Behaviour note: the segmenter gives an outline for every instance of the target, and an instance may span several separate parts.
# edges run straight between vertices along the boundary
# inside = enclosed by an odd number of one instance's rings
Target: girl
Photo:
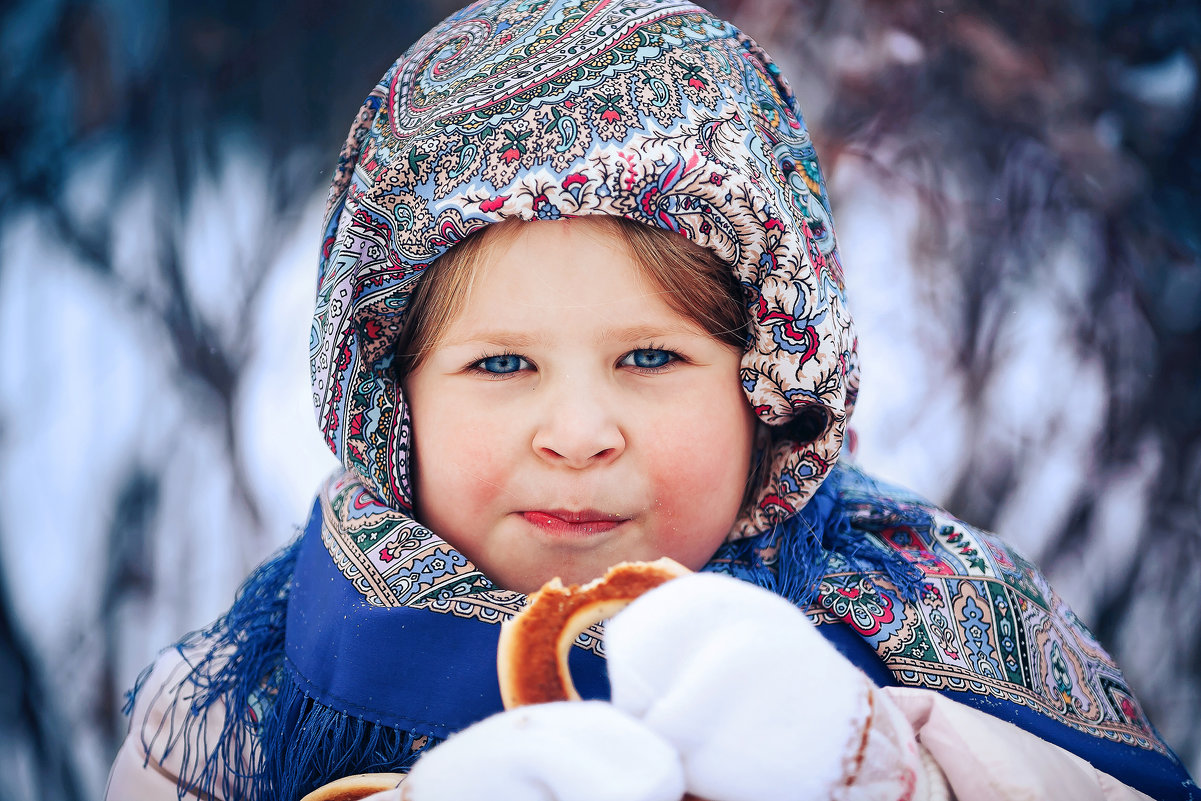
[[[839,459],[858,384],[856,346],[824,184],[806,129],[777,67],[749,38],[695,6],[674,0],[511,0],[478,3],[445,20],[399,59],[367,98],[344,146],[328,201],[312,341],[313,396],[323,436],[347,468],[323,487],[302,537],[252,575],[226,617],[163,654],[133,693],[131,731],[110,776],[110,798],[294,799],[339,775],[409,768],[426,749],[501,708],[494,675],[497,625],[546,579],[583,582],[617,561],[671,556],[691,568],[729,574],[769,588],[803,608],[830,640],[879,685],[905,687],[972,724],[956,731],[998,731],[1038,742],[1046,766],[1076,754],[1095,765],[1088,788],[1126,785],[1158,798],[1193,798],[1197,788],[1149,725],[1116,667],[1033,567],[1006,545],[906,493],[877,483]],[[595,631],[576,643],[576,681],[585,696],[603,697],[607,689]]]

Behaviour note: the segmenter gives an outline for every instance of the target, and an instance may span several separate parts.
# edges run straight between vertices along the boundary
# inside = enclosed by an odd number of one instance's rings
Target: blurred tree
[[[1201,13],[1196,3],[1051,0],[1035,6],[1004,0],[725,0],[713,4],[785,61],[832,180],[851,165],[867,166],[879,188],[921,201],[912,259],[959,372],[965,435],[948,465],[945,502],[964,519],[1000,530],[1034,554],[1130,674],[1151,714],[1196,773],[1201,766],[1201,508],[1201,248],[1198,72]],[[75,610],[71,620],[36,619],[13,591],[19,576],[42,576],[12,556],[47,523],[0,514],[0,706],[0,763],[40,784],[0,783],[0,798],[95,798],[124,726],[115,710],[129,676],[124,663],[149,659],[157,619],[170,630],[193,617],[167,614],[193,550],[168,547],[182,537],[221,554],[228,585],[275,544],[245,453],[248,426],[239,407],[260,339],[255,328],[271,263],[324,183],[351,117],[365,92],[408,43],[456,6],[446,1],[349,8],[316,1],[171,3],[131,0],[84,3],[17,1],[0,11],[0,298],[0,309],[26,309],[28,267],[11,254],[24,224],[39,232],[36,273],[86,277],[88,288],[159,358],[169,390],[137,407],[135,388],[114,383],[93,390],[129,403],[161,437],[125,440],[117,474],[103,477],[104,502],[56,524],[95,541],[105,563],[86,565],[99,584]],[[74,442],[46,441],[47,463],[24,464],[23,432],[44,428],[38,397],[10,354],[35,350],[40,371],[72,363],[49,333],[59,309],[30,309],[31,328],[3,327],[6,390],[0,410],[0,474],[7,505],[17,507],[17,476],[42,472],[55,487],[63,454],[92,452]],[[1041,422],[1008,412],[1029,389],[1012,365],[1037,324],[1029,309],[1048,308],[1054,321],[1036,377],[1077,370],[1103,388],[1097,420],[1064,397],[1034,397]],[[228,477],[213,496],[230,508],[217,532],[184,526],[179,494],[216,472]],[[188,469],[185,444],[207,436],[217,455]],[[1051,486],[1064,459],[1076,477],[1051,510]],[[198,223],[212,204],[227,213],[215,228]],[[64,630],[54,651],[39,632],[55,625]],[[147,405],[179,407],[161,420],[146,416]],[[45,355],[29,340],[30,329],[46,333]],[[239,203],[248,194],[264,198],[265,208]]]

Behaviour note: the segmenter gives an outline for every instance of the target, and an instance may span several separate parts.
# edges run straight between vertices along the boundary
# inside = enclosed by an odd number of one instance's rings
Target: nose
[[[563,376],[561,380],[541,383],[534,391],[545,393],[539,408],[539,418],[532,442],[533,448],[538,457],[549,463],[579,469],[613,461],[625,450],[626,438],[617,418],[615,401],[603,388]]]

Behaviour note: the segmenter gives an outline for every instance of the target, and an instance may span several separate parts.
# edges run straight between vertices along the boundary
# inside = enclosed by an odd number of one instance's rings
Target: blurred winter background
[[[455,6],[452,1],[349,5],[307,0],[198,2],[15,0],[0,16],[0,799],[97,799],[123,730],[122,693],[159,648],[222,612],[246,571],[292,535],[320,478],[334,466],[313,426],[307,387],[308,320],[325,181],[358,102],[406,45]],[[1201,120],[1198,108],[1201,13],[1197,4],[1154,0],[978,0],[727,0],[714,7],[767,45],[792,78],[827,170],[861,341],[865,381],[856,419],[861,462],[887,477],[913,486],[969,520],[997,530],[1036,559],[1123,666],[1153,719],[1194,772],[1201,775]]]

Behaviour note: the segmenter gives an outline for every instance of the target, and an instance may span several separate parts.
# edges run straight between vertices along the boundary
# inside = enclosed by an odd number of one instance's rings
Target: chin
[[[579,565],[575,566],[565,565],[552,568],[531,568],[527,570],[509,571],[498,571],[494,580],[504,588],[528,594],[538,591],[547,583],[557,578],[565,585],[582,585],[602,576],[612,564],[606,563],[593,567]],[[624,561],[637,561],[637,558],[614,560],[613,565]]]

